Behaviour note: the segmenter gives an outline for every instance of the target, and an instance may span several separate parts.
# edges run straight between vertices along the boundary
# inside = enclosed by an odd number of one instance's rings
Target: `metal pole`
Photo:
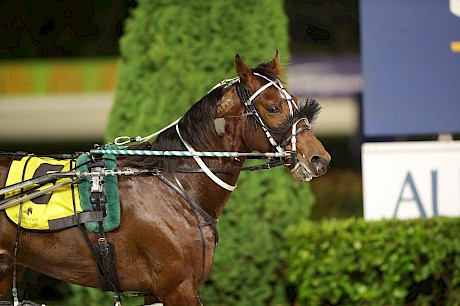
[[[31,179],[21,182],[2,188],[0,188],[0,195],[1,195],[20,189],[28,187],[32,185],[37,184],[38,185],[47,183],[52,181],[56,179],[68,177],[78,177],[80,174],[80,172],[76,172],[70,171],[72,172],[61,172],[51,173],[46,175]]]
[[[35,192],[17,199],[12,200],[7,202],[0,205],[0,211],[7,208],[34,198],[44,194],[49,193],[49,192],[60,188],[66,185],[70,184],[74,182],[74,180],[70,179],[67,180],[56,184],[52,186],[42,190],[39,190]]]
[[[258,153],[230,152],[202,152],[180,151],[171,151],[167,150],[163,151],[147,150],[133,150],[125,149],[121,150],[107,149],[94,149],[90,150],[90,154],[103,154],[126,155],[131,155],[154,156],[163,156],[186,157],[191,157],[195,156],[206,157],[264,157],[268,158],[285,157],[289,156],[289,152],[278,153],[280,152]]]

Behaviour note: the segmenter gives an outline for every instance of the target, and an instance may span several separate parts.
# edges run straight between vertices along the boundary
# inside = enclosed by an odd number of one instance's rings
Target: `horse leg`
[[[10,254],[4,250],[0,250],[0,301],[5,299],[11,288],[12,283],[13,271],[12,258]]]
[[[0,250],[0,301],[4,300],[10,292],[12,286],[13,280],[13,262],[12,257],[9,252],[4,250]],[[24,266],[18,264],[16,267],[17,283],[21,275],[25,268]]]
[[[187,306],[196,306],[200,305],[197,293],[197,289],[192,282],[184,281],[179,286],[176,290],[164,296],[162,299],[164,306],[176,306],[180,305]]]

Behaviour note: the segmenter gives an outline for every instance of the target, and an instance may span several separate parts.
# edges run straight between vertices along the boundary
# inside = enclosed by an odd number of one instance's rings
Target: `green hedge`
[[[272,60],[277,48],[284,63],[288,63],[289,58],[287,18],[281,0],[252,0],[243,2],[236,0],[199,0],[189,1],[167,0],[139,0],[138,5],[126,22],[126,32],[120,41],[121,58],[114,106],[109,119],[107,137],[109,141],[120,135],[147,135],[163,127],[185,113],[191,105],[207,93],[212,87],[223,79],[235,77],[234,58],[238,52],[250,67]]]
[[[99,289],[95,288],[82,287],[77,285],[69,284],[70,294],[63,301],[56,303],[56,306],[64,305],[67,306],[80,306],[84,305],[91,306],[107,306],[114,305],[113,301],[114,299],[114,293],[110,292],[104,292]],[[129,297],[122,295],[122,306],[134,306],[143,305],[144,297]],[[50,306],[55,304],[52,303],[45,303]]]
[[[289,273],[291,280],[298,287],[298,299],[301,305],[402,305],[413,302],[417,305],[460,305],[460,218],[433,218],[412,220],[388,220],[373,222],[366,222],[361,219],[350,219],[342,221],[332,220],[315,223],[304,222],[298,225],[291,227],[287,235],[289,251],[285,253],[285,258],[289,263]]]
[[[285,237],[286,229],[291,225],[299,222],[308,218],[314,199],[308,184],[294,181],[289,172],[283,169],[273,169],[255,173],[242,173],[238,182],[239,186],[233,193],[228,204],[219,220],[218,227],[220,235],[220,241],[217,248],[211,277],[205,286],[205,300],[207,305],[237,305],[241,306],[266,305],[287,305],[286,288],[289,283],[286,271],[286,265],[281,256],[281,250],[286,250]]]
[[[121,135],[147,135],[160,129],[179,117],[210,89],[223,79],[235,77],[234,58],[238,52],[250,67],[272,60],[278,48],[283,63],[287,64],[289,59],[288,36],[288,23],[283,0],[252,0],[242,2],[238,0],[204,0],[188,1],[166,0],[139,0],[138,5],[127,22],[126,33],[121,40],[121,60],[114,106],[109,121],[107,141]],[[307,218],[314,200],[309,185],[294,181],[289,171],[276,169],[252,173],[243,173],[238,182],[239,187],[234,191],[218,223],[220,242],[216,251],[212,274],[205,287],[205,304],[210,305],[286,305],[285,287],[288,279],[284,273],[285,265],[281,259],[280,252],[284,247],[284,230],[291,224]]]

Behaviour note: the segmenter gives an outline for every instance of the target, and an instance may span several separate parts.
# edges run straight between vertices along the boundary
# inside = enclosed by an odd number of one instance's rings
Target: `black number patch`
[[[43,162],[36,170],[33,176],[33,178],[40,177],[46,175],[51,172],[60,172],[64,166],[65,165],[55,165],[44,163]],[[51,193],[42,195],[37,197],[33,199],[31,199],[32,202],[36,204],[48,204],[49,200],[51,199],[52,193],[51,191]],[[55,183],[54,181],[53,184]]]

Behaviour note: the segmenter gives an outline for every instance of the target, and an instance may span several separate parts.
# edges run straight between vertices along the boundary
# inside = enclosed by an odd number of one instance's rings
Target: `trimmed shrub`
[[[403,305],[407,303],[418,305],[459,305],[460,299],[460,218],[433,218],[412,220],[388,220],[373,222],[366,222],[362,219],[332,220],[315,223],[304,222],[290,228],[287,235],[289,250],[284,256],[289,263],[290,280],[298,287],[298,299],[301,305]]]
[[[286,249],[285,238],[285,232],[289,225],[297,223],[307,218],[314,200],[308,184],[293,181],[292,177],[283,169],[273,169],[268,171],[256,173],[243,173],[238,181],[239,186],[232,196],[219,221],[218,227],[221,239],[216,252],[213,270],[209,281],[205,286],[205,301],[210,305],[287,305],[286,289],[289,283],[285,273],[286,265],[281,256],[282,250]]]
[[[115,101],[109,120],[107,139],[111,140],[120,134],[133,136],[150,134],[176,119],[188,110],[192,104],[207,93],[212,87],[223,79],[236,76],[233,60],[238,52],[251,67],[263,62],[271,60],[277,48],[284,63],[289,60],[287,18],[283,9],[283,0],[246,1],[243,6],[240,1],[214,1],[140,0],[126,24],[126,33],[120,40],[121,57]]]
[[[240,54],[249,66],[253,67],[262,62],[270,61],[278,48],[283,64],[289,60],[287,19],[281,0],[240,1],[232,0],[207,1],[139,0],[138,5],[127,22],[126,33],[121,40],[121,60],[115,102],[109,121],[107,140],[123,135],[135,136],[149,134],[165,126],[179,117],[210,89],[223,79],[236,76],[233,60],[236,53]],[[289,225],[307,217],[314,199],[307,184],[296,183],[288,171],[277,169],[252,173],[243,173],[238,183],[240,187],[235,190],[218,224],[221,239],[216,252],[212,275],[205,287],[205,302],[210,305],[274,305],[286,303],[285,290],[286,279],[280,253],[284,246],[284,229]]]

